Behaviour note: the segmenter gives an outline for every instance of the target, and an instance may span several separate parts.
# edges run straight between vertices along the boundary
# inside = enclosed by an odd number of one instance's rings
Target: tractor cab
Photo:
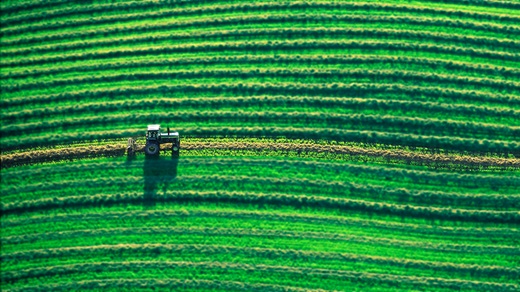
[[[146,140],[149,141],[157,141],[159,137],[160,129],[160,125],[148,125],[148,127],[146,135]]]

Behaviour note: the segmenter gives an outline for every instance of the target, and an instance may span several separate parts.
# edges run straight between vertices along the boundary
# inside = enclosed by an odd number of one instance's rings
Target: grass
[[[518,291],[520,183],[519,121],[520,101],[517,2],[403,1],[316,1],[291,7],[277,1],[227,1],[155,3],[92,0],[92,4],[3,1],[0,80],[1,154],[1,287],[9,291],[111,290],[242,291],[420,291]],[[142,149],[146,125],[156,123],[181,131],[181,158],[171,160],[165,144],[160,159],[146,159],[141,152],[134,158],[124,157],[128,137],[136,137]]]

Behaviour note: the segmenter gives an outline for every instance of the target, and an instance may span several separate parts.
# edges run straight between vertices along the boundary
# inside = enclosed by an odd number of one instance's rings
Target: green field
[[[214,0],[130,1],[118,0],[69,1],[7,0],[0,2],[1,158],[1,291],[503,291],[520,291],[520,264],[520,0],[318,1]],[[179,131],[182,141],[179,159],[163,149],[159,158],[147,158],[142,151],[135,157],[126,157],[127,138],[136,137],[141,150],[147,124],[160,124]]]

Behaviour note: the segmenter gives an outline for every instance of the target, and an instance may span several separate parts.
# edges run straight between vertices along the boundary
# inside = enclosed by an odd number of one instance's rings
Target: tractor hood
[[[179,133],[177,132],[170,132],[169,134],[166,132],[161,132],[160,135],[162,137],[179,137]]]

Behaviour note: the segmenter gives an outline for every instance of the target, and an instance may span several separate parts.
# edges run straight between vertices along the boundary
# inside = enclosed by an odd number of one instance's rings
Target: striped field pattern
[[[520,291],[520,23],[520,0],[417,0],[356,1],[188,0],[152,1],[100,0],[86,1],[42,0],[7,0],[0,2],[1,158],[1,291],[513,291]],[[159,159],[147,159],[141,151],[134,159],[126,158],[126,140],[134,136],[142,149],[147,124],[160,124],[181,132],[181,158],[171,158],[166,150]]]

